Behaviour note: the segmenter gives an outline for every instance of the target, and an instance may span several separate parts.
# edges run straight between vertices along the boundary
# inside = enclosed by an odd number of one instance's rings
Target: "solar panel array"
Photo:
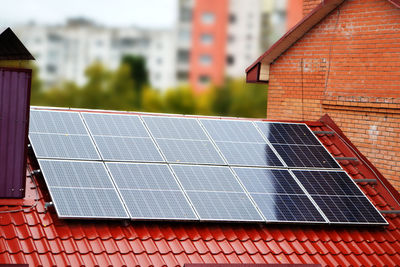
[[[239,120],[104,113],[92,112],[58,111],[34,109],[31,113],[30,131],[29,138],[58,214],[59,218],[80,218],[150,220],[261,222],[360,224],[386,224],[385,220],[321,144],[305,124],[258,122]]]

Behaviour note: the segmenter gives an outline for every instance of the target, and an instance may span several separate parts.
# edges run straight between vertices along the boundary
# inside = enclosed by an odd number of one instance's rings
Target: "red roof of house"
[[[390,225],[383,227],[351,227],[353,226],[262,224],[240,223],[236,224],[226,223],[129,222],[115,221],[59,220],[53,210],[45,212],[45,200],[49,201],[45,184],[39,180],[39,194],[37,206],[31,210],[30,205],[35,204],[36,192],[31,179],[27,179],[26,199],[0,199],[0,263],[28,263],[32,266],[180,266],[189,263],[289,263],[318,264],[334,266],[340,265],[393,266],[400,263],[400,216],[393,214],[384,214]],[[379,180],[377,184],[359,184],[362,189],[379,210],[400,209],[398,203],[400,199],[399,194],[359,152],[332,122],[327,116],[320,121],[307,123],[312,130],[337,131],[336,135],[319,135],[320,140],[334,156],[359,157],[357,162],[343,161],[342,166],[354,179],[375,178]],[[33,170],[31,160],[28,165],[27,175]],[[22,209],[23,211],[9,212]]]
[[[260,72],[260,64],[270,64],[273,62],[288,49],[300,39],[311,29],[316,25],[330,13],[334,10],[346,0],[323,0],[320,4],[309,13],[292,28],[286,33],[275,43],[254,62],[246,69],[246,81],[250,83],[263,83],[268,82],[259,78]],[[398,8],[400,8],[400,0],[387,0],[391,3]]]

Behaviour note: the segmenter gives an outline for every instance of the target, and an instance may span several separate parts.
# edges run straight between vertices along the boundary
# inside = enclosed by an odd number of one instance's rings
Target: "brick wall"
[[[351,140],[400,191],[400,10],[385,0],[348,0],[330,14],[283,54],[271,65],[267,114],[268,119],[317,120],[327,112]]]
[[[307,15],[310,11],[314,9],[317,5],[321,3],[324,0],[303,0],[303,16]]]

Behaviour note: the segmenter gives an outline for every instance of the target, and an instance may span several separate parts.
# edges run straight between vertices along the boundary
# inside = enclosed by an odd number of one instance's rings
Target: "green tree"
[[[192,88],[185,86],[181,86],[174,89],[167,90],[164,96],[164,101],[165,111],[171,113],[192,114],[196,114],[196,99],[194,94]]]
[[[133,90],[134,90],[136,95],[135,106],[140,109],[141,107],[142,92],[145,86],[147,86],[149,83],[148,73],[146,69],[146,64],[145,59],[141,56],[129,55],[125,55],[122,59],[122,64],[127,64],[130,68],[131,77],[134,82]]]
[[[165,108],[164,109],[163,99],[163,95],[157,90],[149,88],[145,88],[143,92],[142,93],[142,101],[141,99],[142,105],[142,110],[148,112],[164,112]]]

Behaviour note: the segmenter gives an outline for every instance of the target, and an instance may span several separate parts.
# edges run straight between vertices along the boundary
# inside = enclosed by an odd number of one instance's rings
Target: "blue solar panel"
[[[316,196],[312,196],[315,201],[327,217],[331,223],[373,224],[387,224],[386,220],[382,216],[369,201],[366,197],[352,196],[327,196],[323,195],[319,196],[315,195]]]
[[[224,165],[225,163],[213,145],[210,141],[184,140],[158,139],[156,140],[162,152],[166,158],[167,162],[172,163],[184,163],[207,164],[215,164]]]
[[[144,190],[133,190],[121,189],[120,191],[124,200],[127,205],[130,215],[132,219],[144,219],[167,220],[198,220],[198,219],[185,197],[181,191]]]
[[[157,164],[123,163],[106,163],[107,168],[109,169],[112,176],[116,184],[119,189],[132,189],[155,190],[181,190],[179,186],[171,172],[166,164]]]
[[[244,192],[243,189],[231,171],[229,167],[213,166],[182,165],[177,165],[173,164],[172,168],[179,180],[185,190],[206,191]]]
[[[252,193],[251,196],[254,200],[268,222],[309,222],[313,223],[320,222],[325,222],[324,218],[306,195],[299,195],[277,194],[262,194]]]
[[[250,166],[283,166],[282,162],[278,158],[269,146],[268,144],[254,143],[250,143],[216,142],[217,146],[222,153],[225,158],[230,165]]]
[[[203,125],[214,141],[233,142],[240,142],[265,143],[265,141],[262,136],[258,131],[251,121],[231,120],[204,119],[203,119],[200,119],[200,121]]]
[[[321,145],[319,141],[309,129],[306,125],[302,124],[286,123],[259,122],[258,122],[256,124],[262,132],[271,143],[286,144],[291,144],[314,145]]]
[[[155,138],[179,139],[180,140],[209,140],[207,136],[196,119],[194,118],[161,117],[149,116],[142,116],[143,119],[154,137]]]
[[[219,220],[228,221],[264,221],[248,197],[246,193],[228,192],[219,192],[197,191],[186,191],[201,220],[206,221],[221,221]]]
[[[67,134],[72,134],[87,135],[88,133],[78,112],[55,111],[35,110],[31,110],[30,113],[29,133],[44,133]]]
[[[34,151],[37,158],[47,158],[70,159],[77,159],[96,160],[101,159],[92,141],[88,135],[45,134],[39,133],[30,133],[29,138]]]
[[[38,160],[39,164],[53,201],[59,218],[120,218],[129,218],[128,214],[125,210],[124,206],[105,168],[104,164],[100,162],[80,161],[42,160]]]
[[[125,137],[103,136],[94,136],[94,140],[98,148],[102,158],[109,161],[128,161],[151,162],[163,162],[164,160],[161,155],[151,138],[135,138]]]
[[[82,188],[54,187],[50,191],[58,216],[61,218],[84,219],[91,219],[95,218],[100,219],[127,219],[129,218],[117,193],[114,189]]]
[[[257,193],[268,193],[291,194],[304,194],[304,191],[302,190],[288,170],[278,169],[252,168],[248,168],[238,167],[233,169],[248,192]]]
[[[116,184],[122,195],[122,197],[127,206],[132,219],[158,219],[189,220],[196,220],[197,218],[183,192],[174,177],[168,166],[163,164],[106,163]]]
[[[344,171],[317,171],[297,170],[292,171],[298,179],[308,192],[309,194],[324,195],[354,195],[363,196],[363,194],[358,187]]]
[[[287,145],[273,144],[273,146],[284,161],[288,167],[293,168],[333,168],[340,169],[340,167],[334,159],[326,150],[323,146],[314,146],[292,145]]]
[[[84,112],[82,115],[92,135],[110,136],[127,137],[150,137],[139,116],[135,115],[126,115],[108,114],[90,113]]]

